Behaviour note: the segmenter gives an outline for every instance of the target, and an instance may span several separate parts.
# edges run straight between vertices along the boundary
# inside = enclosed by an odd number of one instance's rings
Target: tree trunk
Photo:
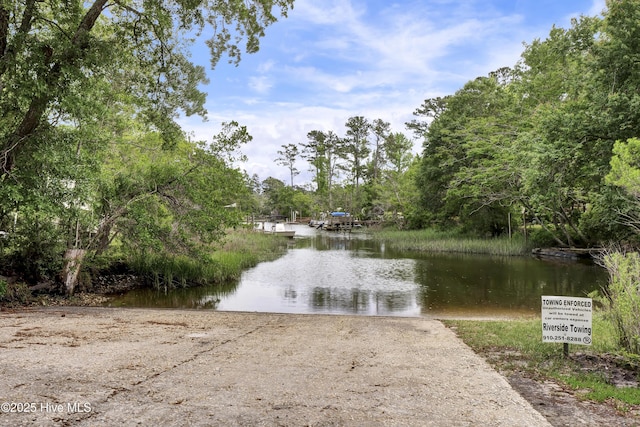
[[[63,278],[67,295],[72,295],[76,286],[83,259],[87,250],[74,248],[75,249],[69,249],[65,252],[64,259],[64,263]]]

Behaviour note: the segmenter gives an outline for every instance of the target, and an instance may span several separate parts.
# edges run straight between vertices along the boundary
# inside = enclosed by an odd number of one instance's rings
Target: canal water
[[[541,295],[581,296],[602,287],[607,283],[607,272],[598,266],[580,263],[542,260],[531,257],[502,257],[450,254],[398,253],[372,240],[364,233],[346,234],[322,231],[303,225],[296,225],[296,234],[287,253],[275,261],[262,263],[244,272],[238,281],[220,286],[180,289],[167,292],[152,290],[136,290],[115,298],[109,304],[114,306],[214,309],[228,311],[341,314],[473,318],[527,316],[539,315]]]

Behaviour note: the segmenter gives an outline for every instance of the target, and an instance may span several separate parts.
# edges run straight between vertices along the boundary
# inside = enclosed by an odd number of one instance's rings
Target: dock
[[[324,219],[318,220],[314,223],[316,228],[328,231],[350,232],[354,229],[363,227],[356,218],[345,212],[332,212]]]

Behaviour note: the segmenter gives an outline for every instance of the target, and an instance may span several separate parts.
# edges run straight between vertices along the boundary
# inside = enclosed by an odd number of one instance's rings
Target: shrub
[[[16,304],[20,305],[28,303],[32,300],[32,296],[30,291],[28,287],[25,283],[19,282],[11,283],[11,284],[4,280],[0,280],[0,302],[10,304]]]
[[[602,263],[609,273],[610,278],[608,286],[604,291],[604,297],[599,299],[613,322],[618,332],[621,346],[630,352],[636,354],[640,354],[640,255],[636,252],[625,253],[618,251],[614,251],[602,255]]]
[[[540,247],[544,248],[557,246],[557,243],[549,232],[543,229],[539,226],[535,227],[536,226],[529,228],[528,235],[528,239],[531,245],[535,247]]]

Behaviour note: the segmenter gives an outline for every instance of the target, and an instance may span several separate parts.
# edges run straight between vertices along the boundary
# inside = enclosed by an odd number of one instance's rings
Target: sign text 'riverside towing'
[[[572,344],[591,345],[592,341],[592,299],[588,298],[557,296],[542,296],[542,342],[568,343]]]

